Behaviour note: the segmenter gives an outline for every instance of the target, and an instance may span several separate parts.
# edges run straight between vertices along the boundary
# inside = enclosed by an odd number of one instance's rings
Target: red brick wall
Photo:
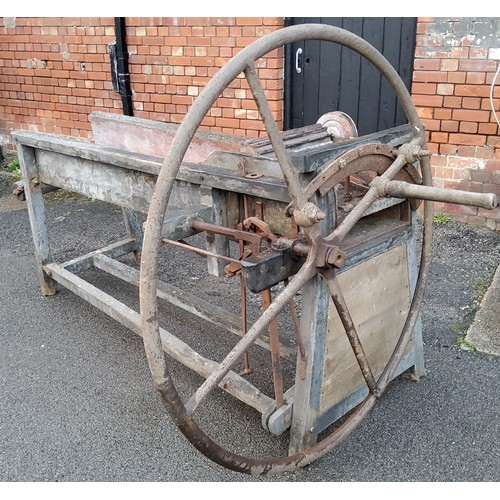
[[[84,138],[91,136],[88,114],[95,110],[122,113],[120,94],[112,91],[108,44],[115,40],[114,18],[0,18],[0,144],[10,142],[10,132],[15,129],[27,129]],[[283,26],[283,18],[126,18],[134,116],[176,123],[180,122],[196,96],[222,65],[250,42]],[[210,111],[203,123],[204,128],[231,133],[258,135],[263,128],[245,78],[237,78],[224,92]],[[258,73],[270,104],[280,127],[283,119],[283,54],[280,48],[257,62]]]
[[[412,92],[414,102],[427,131],[429,148],[433,154],[432,161],[435,186],[479,192],[493,192],[500,196],[500,143],[499,128],[495,120],[490,101],[491,85],[499,64],[500,54],[500,37],[498,29],[498,19],[480,18],[420,18],[418,23]],[[470,207],[437,203],[435,209],[447,212],[457,219],[472,223],[500,229],[500,209],[492,211]],[[494,90],[493,105],[499,116],[500,102],[500,76]]]
[[[420,18],[418,25],[413,90],[413,99],[427,128],[436,185],[453,188],[500,193],[500,138],[489,100],[490,87],[500,59],[500,41],[496,19],[476,18]],[[10,143],[10,132],[15,129],[27,129],[86,138],[91,136],[88,114],[95,110],[122,113],[120,94],[112,91],[108,46],[115,39],[114,18],[0,18],[0,145]],[[283,26],[284,18],[126,18],[134,116],[179,123],[196,96],[223,64],[253,40]],[[245,79],[237,78],[224,92],[205,118],[203,128],[252,136],[262,134],[263,127]],[[283,124],[283,54],[280,48],[257,63],[258,72],[279,126]],[[453,214],[459,219],[500,229],[500,212],[436,203],[436,208]],[[495,110],[500,108],[500,79],[493,93]]]

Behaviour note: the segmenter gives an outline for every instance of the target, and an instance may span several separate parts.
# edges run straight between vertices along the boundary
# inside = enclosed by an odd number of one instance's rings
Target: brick
[[[464,97],[462,101],[462,107],[466,109],[480,109],[481,105],[481,98],[477,97]]]
[[[458,59],[443,59],[439,61],[440,63],[440,68],[438,68],[442,71],[452,72],[456,72],[458,69]]]
[[[490,115],[488,111],[480,110],[458,109],[454,109],[452,115],[453,120],[463,121],[488,122]]]
[[[467,72],[466,83],[469,84],[481,84],[485,83],[486,75],[486,73],[482,72],[469,72],[468,74]]]
[[[454,93],[454,85],[449,83],[443,84],[445,83],[441,84],[437,84],[437,94],[442,95],[453,95]]]
[[[422,119],[432,119],[434,115],[434,109],[436,108],[432,108],[419,107],[417,110],[418,116]]]
[[[471,170],[471,180],[475,182],[486,183],[490,183],[492,179],[492,173],[487,171],[481,170]]]
[[[451,179],[453,174],[453,169],[449,167],[436,167],[433,174],[434,178],[443,179]]]
[[[488,160],[485,165],[485,169],[490,172],[499,172],[500,170],[500,160]]]
[[[481,101],[481,109],[488,110],[490,111],[492,109],[492,105],[489,97],[487,98],[482,98]],[[500,99],[493,99],[493,106],[498,115],[500,115]]]
[[[484,85],[461,85],[457,84],[455,87],[455,96],[467,96],[488,97],[489,95],[489,87]]]
[[[450,48],[450,57],[453,58],[466,59],[469,55],[469,48],[467,47],[456,46]]]
[[[412,95],[412,100],[416,106],[433,107],[439,107],[443,105],[443,97],[435,95]]]
[[[459,61],[459,71],[476,72],[492,72],[496,71],[497,67],[497,62],[492,60],[472,59],[463,59]]]
[[[414,64],[414,70],[420,70],[431,71],[429,70],[437,71],[441,69],[440,66],[440,60],[438,59],[415,59]]]
[[[463,133],[467,133],[474,134],[478,132],[478,124],[474,122],[462,122],[461,121],[459,130]]]
[[[434,108],[434,118],[443,120],[447,120],[451,119],[452,114],[452,110],[448,108]]]
[[[486,142],[486,136],[482,135],[478,135],[464,134],[456,133],[458,134],[450,134],[449,141],[451,143],[459,145],[459,144],[468,145],[473,145],[484,146]]]
[[[445,132],[458,132],[459,128],[459,122],[457,121],[447,120],[443,120],[441,123],[441,130]]]
[[[448,133],[440,132],[432,132],[431,135],[431,140],[432,142],[441,143],[447,143],[448,141]]]
[[[435,82],[446,82],[447,78],[447,74],[445,72],[435,71],[413,71],[413,80],[416,82],[424,82],[428,83]]]
[[[462,104],[462,99],[461,97],[449,96],[445,96],[443,100],[443,106],[449,108],[460,108]]]
[[[495,123],[479,123],[478,133],[488,135],[494,135],[498,133],[498,125]]]
[[[477,146],[464,146],[462,145],[458,147],[458,155],[464,157],[475,157],[476,155]]]
[[[414,82],[412,85],[412,93],[415,94],[423,94],[434,95],[436,92],[437,88],[437,84],[433,83],[426,83]]]
[[[259,26],[263,24],[263,18],[259,17],[237,17],[236,20],[236,24],[240,26],[247,26],[252,25]]]

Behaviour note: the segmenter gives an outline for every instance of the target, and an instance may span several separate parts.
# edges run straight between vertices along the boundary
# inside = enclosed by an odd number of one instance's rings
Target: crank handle
[[[499,205],[498,197],[493,193],[478,193],[459,190],[454,190],[429,186],[408,183],[403,181],[388,181],[373,183],[381,197],[386,196],[405,199],[409,198],[449,203],[474,206],[491,210],[497,208]]]

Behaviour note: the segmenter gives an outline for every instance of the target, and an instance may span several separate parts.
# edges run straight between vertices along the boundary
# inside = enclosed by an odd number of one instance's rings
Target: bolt
[[[345,253],[340,250],[337,248],[330,248],[327,252],[326,258],[326,262],[328,267],[333,267],[340,268],[343,263],[345,259]]]

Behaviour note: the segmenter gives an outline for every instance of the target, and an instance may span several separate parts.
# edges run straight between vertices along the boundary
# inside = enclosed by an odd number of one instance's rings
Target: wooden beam
[[[45,270],[54,280],[99,309],[138,335],[142,337],[140,314],[91,284],[56,264],[45,265]],[[160,327],[160,335],[164,351],[178,361],[205,378],[218,368],[218,363],[202,356],[196,351],[166,330]],[[274,405],[274,400],[264,394],[242,377],[231,371],[225,377],[218,386],[224,390],[263,414],[270,407]]]
[[[239,316],[206,301],[197,296],[166,283],[158,279],[157,287],[158,291],[157,293],[158,297],[165,300],[174,305],[235,335],[242,336],[241,324],[241,320]],[[94,266],[110,274],[131,284],[139,286],[139,271],[104,255],[99,253],[94,253]],[[286,345],[282,345],[281,350],[282,356],[288,359],[295,360],[296,354],[295,348]],[[265,340],[257,339],[256,344],[268,350],[270,349],[266,334],[262,336]]]

